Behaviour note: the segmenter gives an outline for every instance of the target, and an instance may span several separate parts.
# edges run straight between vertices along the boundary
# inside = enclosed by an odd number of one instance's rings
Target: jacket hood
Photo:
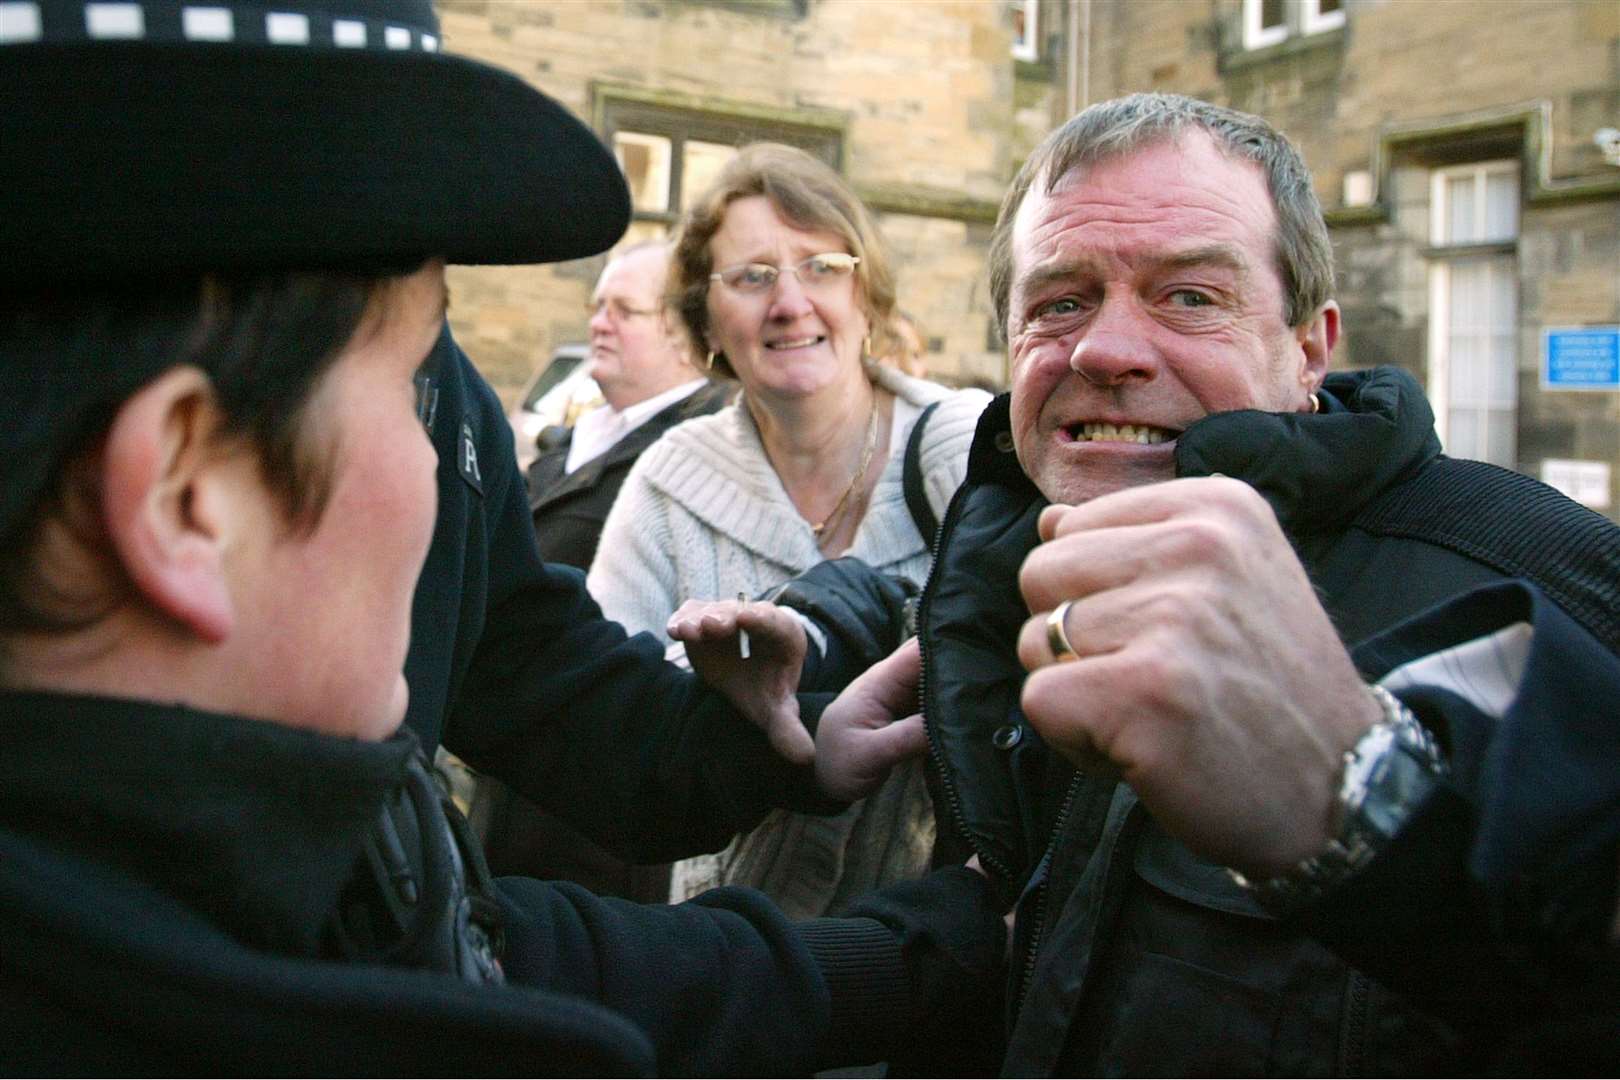
[[[1216,472],[1245,480],[1265,497],[1290,536],[1340,528],[1355,516],[1369,497],[1412,475],[1441,452],[1432,410],[1415,378],[1399,368],[1381,367],[1368,370],[1329,374],[1319,394],[1320,413],[1274,413],[1246,410],[1214,414],[1191,425],[1177,440],[1176,455],[1178,477],[1206,476]]]

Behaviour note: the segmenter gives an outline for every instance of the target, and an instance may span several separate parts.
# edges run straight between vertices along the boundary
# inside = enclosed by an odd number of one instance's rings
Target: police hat
[[[4,0],[0,13],[0,281],[25,282],[115,280],[192,269],[361,268],[443,256],[449,263],[514,264],[579,258],[608,249],[621,236],[630,215],[627,189],[612,156],[593,133],[556,103],[507,71],[444,53],[430,0],[139,0],[135,2]]]

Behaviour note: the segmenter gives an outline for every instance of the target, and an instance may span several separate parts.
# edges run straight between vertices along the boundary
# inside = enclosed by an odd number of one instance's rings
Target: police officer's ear
[[[210,380],[199,368],[178,365],[123,402],[109,429],[100,465],[102,512],[107,534],[138,599],[159,610],[208,643],[219,643],[231,633],[234,617],[224,560],[243,483],[257,477],[250,462],[245,470],[242,453],[225,453],[218,439],[220,415]]]

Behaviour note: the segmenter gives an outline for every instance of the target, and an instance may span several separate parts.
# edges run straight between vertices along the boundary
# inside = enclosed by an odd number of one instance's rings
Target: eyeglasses
[[[839,252],[830,252],[811,256],[794,265],[781,268],[766,263],[749,263],[731,267],[711,274],[709,279],[720,281],[735,291],[746,294],[762,294],[772,289],[783,272],[792,272],[804,288],[811,289],[827,287],[848,278],[860,261],[859,257]]]
[[[613,322],[622,323],[634,317],[645,317],[659,314],[659,308],[635,308],[616,298],[614,299],[598,299],[586,302],[585,309],[587,316],[593,318],[605,309]]]

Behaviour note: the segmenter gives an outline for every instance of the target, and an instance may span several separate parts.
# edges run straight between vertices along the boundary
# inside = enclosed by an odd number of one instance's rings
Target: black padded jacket
[[[1482,1035],[1505,1000],[1535,976],[1491,983],[1447,1007],[1431,996],[1417,1003],[1340,958],[1360,954],[1330,922],[1312,927],[1272,919],[1218,867],[1202,862],[1161,830],[1127,786],[1075,770],[1046,747],[1018,710],[1023,671],[1011,647],[1027,614],[1017,587],[1018,568],[1037,541],[1035,523],[1046,502],[1018,466],[1004,396],[982,418],[965,483],[948,510],[934,572],[922,599],[923,696],[942,827],[956,830],[1019,910],[1003,1069],[1014,1075],[1206,1074],[1345,1074],[1454,1069],[1472,1053],[1487,1058],[1499,1048]],[[1525,476],[1440,455],[1428,406],[1413,379],[1395,369],[1330,375],[1317,416],[1236,412],[1211,416],[1190,427],[1178,440],[1177,467],[1183,477],[1219,472],[1248,481],[1270,501],[1347,644],[1352,646],[1448,600],[1507,579],[1529,579],[1552,601],[1547,619],[1574,617],[1601,666],[1620,650],[1620,532],[1612,524]],[[1583,911],[1613,911],[1613,857],[1586,890]],[[1473,827],[1468,811],[1458,811],[1442,850],[1467,852]],[[1476,886],[1461,869],[1449,879],[1436,866],[1436,879],[1455,880],[1458,895]],[[1612,845],[1620,817],[1611,813],[1597,844]],[[1588,918],[1582,941],[1597,941]]]

